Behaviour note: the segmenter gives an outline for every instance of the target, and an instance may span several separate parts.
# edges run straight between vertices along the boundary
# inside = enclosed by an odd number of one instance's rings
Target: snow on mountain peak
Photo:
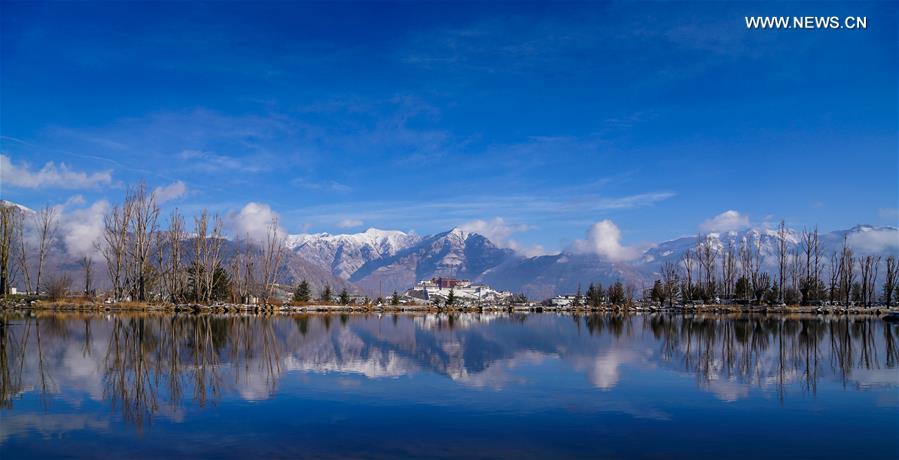
[[[0,200],[0,207],[13,207],[27,214],[31,214],[35,213],[35,211],[23,205],[6,200]]]
[[[470,233],[458,227],[454,227],[449,233],[448,231],[448,236],[452,236],[458,238],[463,241],[469,237]]]
[[[416,235],[394,230],[382,230],[374,228],[369,228],[365,232],[349,234],[337,234],[333,235],[326,233],[289,235],[286,242],[287,247],[297,254],[317,264],[330,270],[334,275],[347,279],[360,267],[370,261],[390,256],[418,242],[420,238]]]

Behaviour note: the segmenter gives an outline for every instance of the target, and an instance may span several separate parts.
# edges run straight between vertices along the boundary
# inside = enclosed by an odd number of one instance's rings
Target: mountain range
[[[373,296],[389,296],[394,290],[402,292],[421,280],[439,276],[453,277],[486,283],[497,289],[521,292],[533,299],[541,299],[562,293],[569,293],[592,282],[608,285],[618,280],[638,287],[651,285],[665,262],[679,262],[685,251],[696,247],[697,236],[685,236],[653,245],[630,260],[610,260],[606,257],[572,247],[557,254],[528,257],[507,248],[502,248],[483,235],[457,228],[425,237],[400,231],[372,229],[353,234],[333,234],[323,233],[287,235],[285,241],[287,253],[283,260],[278,283],[294,284],[304,279],[311,283],[314,294],[325,286]],[[899,255],[899,227],[858,225],[849,229],[820,233],[820,241],[824,263],[846,241],[857,254]],[[777,266],[778,231],[772,228],[755,227],[737,231],[712,232],[705,235],[719,251],[729,244],[738,247],[743,240],[759,246],[763,268],[773,272]],[[69,272],[75,286],[82,282],[78,261],[80,255],[70,245],[78,240],[71,235],[60,235],[48,257],[48,270]],[[801,231],[787,228],[785,238],[789,253],[801,247]],[[97,259],[95,270],[95,283],[104,283],[103,262]],[[74,233],[69,228],[83,230],[84,223],[63,222],[63,233]],[[223,247],[225,262],[236,249],[234,241],[226,241]],[[0,206],[14,206],[32,216],[35,211],[4,200]]]
[[[665,261],[679,262],[686,250],[696,248],[697,236],[682,237],[652,246],[632,261],[613,261],[596,254],[570,250],[551,255],[525,257],[509,249],[500,248],[484,236],[456,228],[446,232],[422,237],[397,231],[370,229],[362,233],[341,235],[317,234],[292,235],[288,239],[288,246],[295,255],[324,269],[371,295],[386,294],[407,289],[420,280],[442,275],[488,283],[494,288],[524,293],[533,298],[539,299],[574,290],[591,282],[612,283],[618,280],[640,286],[653,282]],[[899,230],[895,227],[876,227],[868,225],[858,225],[850,229],[823,233],[819,237],[823,258],[838,250],[845,239],[857,254],[899,255]],[[738,231],[714,232],[704,235],[720,251],[729,243],[736,249],[743,239],[760,248],[763,269],[775,269],[779,237],[776,229],[758,227]],[[801,246],[801,231],[787,228],[785,235],[787,249],[790,253]]]

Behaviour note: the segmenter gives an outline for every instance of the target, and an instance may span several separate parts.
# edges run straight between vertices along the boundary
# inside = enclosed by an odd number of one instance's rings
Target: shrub
[[[46,289],[49,299],[55,301],[64,298],[67,294],[71,284],[71,279],[68,274],[64,274],[50,279],[46,285]]]

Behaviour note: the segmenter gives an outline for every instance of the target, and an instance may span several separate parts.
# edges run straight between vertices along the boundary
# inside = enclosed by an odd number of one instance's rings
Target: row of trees
[[[606,290],[601,283],[590,283],[585,295],[582,295],[581,289],[579,285],[572,303],[572,307],[587,307],[598,308],[607,303],[613,305],[630,305],[635,298],[636,291],[636,287],[630,284],[625,285],[620,281],[616,281]]]
[[[118,301],[130,299],[138,301],[163,300],[175,303],[188,302],[210,303],[217,300],[244,302],[254,296],[266,301],[272,297],[284,254],[284,237],[275,219],[268,223],[264,234],[237,238],[226,262],[223,220],[218,214],[211,215],[205,209],[192,218],[192,230],[189,234],[184,216],[176,209],[168,216],[167,229],[159,229],[160,209],[155,192],[148,191],[143,182],[127,191],[123,203],[114,205],[104,216],[101,235],[94,243],[95,257],[103,261],[111,285],[110,298]],[[57,237],[59,222],[58,208],[48,206],[33,216],[36,237],[30,239],[25,232],[26,214],[16,207],[0,207],[0,292],[7,295],[17,276],[22,276],[27,291],[41,293],[47,289],[43,274],[47,254]],[[94,258],[86,254],[79,262],[83,273],[85,296],[94,292]]]
[[[856,255],[845,238],[839,250],[834,252],[827,258],[823,255],[818,230],[804,230],[792,250],[788,249],[790,236],[782,220],[776,232],[775,247],[776,266],[774,271],[764,270],[761,237],[751,242],[747,237],[740,241],[738,249],[730,240],[721,246],[712,238],[699,236],[695,247],[686,251],[678,262],[665,261],[649,294],[654,301],[673,303],[679,299],[684,303],[696,301],[708,302],[719,299],[761,303],[812,304],[823,301],[846,304],[853,303],[871,307],[877,300],[877,290],[880,268],[884,268],[880,299],[890,306],[898,296],[897,281],[899,274],[896,258],[889,255],[881,264],[881,257],[873,255]]]
[[[292,299],[295,302],[304,303],[313,301],[310,284],[304,279],[295,288]],[[316,300],[326,303],[333,302],[333,294],[330,285],[325,284]],[[351,300],[350,296],[346,288],[343,288],[338,296],[338,300],[339,304],[344,305],[350,304]],[[390,304],[395,306],[400,304],[400,298],[398,292],[394,291],[390,300]],[[376,299],[375,303],[379,304],[383,304],[384,300],[380,297]],[[369,303],[368,297],[364,303]]]
[[[9,294],[13,283],[21,276],[26,290],[30,292],[55,291],[62,277],[48,280],[45,275],[45,264],[51,246],[57,238],[59,229],[59,208],[48,206],[28,217],[22,209],[12,206],[0,206],[0,294]],[[33,238],[26,234],[26,226],[35,230]]]

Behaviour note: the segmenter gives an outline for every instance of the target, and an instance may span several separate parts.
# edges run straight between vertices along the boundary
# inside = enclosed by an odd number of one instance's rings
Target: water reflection
[[[628,369],[652,373],[666,371],[695,376],[699,388],[727,402],[745,398],[751,390],[770,391],[782,400],[794,389],[814,397],[821,381],[837,382],[845,391],[898,385],[896,327],[873,317],[835,317],[627,315],[610,314],[582,316],[518,315],[329,316],[325,315],[268,316],[119,315],[103,316],[53,315],[24,316],[8,314],[0,318],[0,403],[6,432],[26,421],[14,410],[25,395],[39,395],[44,408],[57,402],[86,400],[109,404],[126,422],[142,432],[159,415],[181,420],[187,407],[202,409],[232,395],[248,401],[266,399],[278,393],[278,383],[290,372],[335,376],[354,375],[370,379],[396,379],[417,375],[439,376],[465,388],[499,390],[544,383],[553,377],[552,365],[568,369],[597,390],[612,390],[622,385],[622,376]],[[78,421],[79,426],[104,425],[107,420]]]

